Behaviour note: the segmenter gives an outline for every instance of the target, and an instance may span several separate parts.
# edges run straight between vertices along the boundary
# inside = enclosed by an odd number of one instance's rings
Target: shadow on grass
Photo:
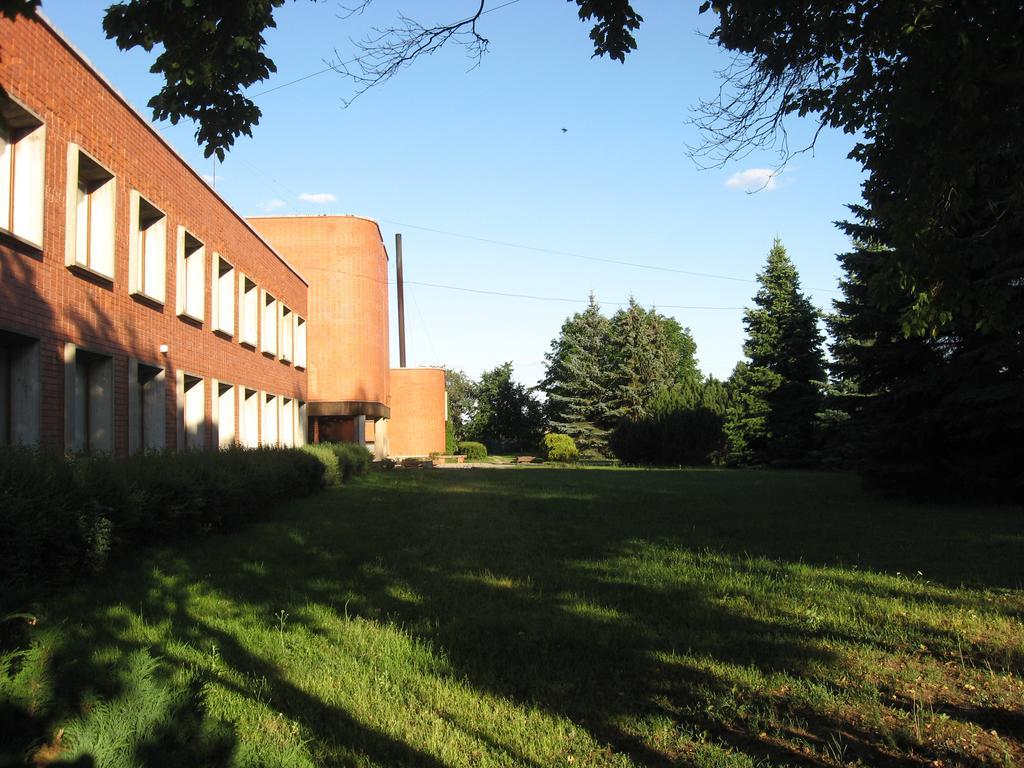
[[[894,525],[899,548],[852,530],[854,492],[834,477],[823,514],[820,498],[807,498],[802,474],[787,475],[780,498],[750,500],[749,493],[763,484],[756,476],[745,490],[728,484],[744,476],[713,472],[680,490],[681,474],[659,473],[652,489],[638,473],[549,471],[382,478],[290,506],[274,521],[234,536],[209,539],[184,557],[157,556],[161,571],[140,562],[60,606],[70,619],[39,640],[47,658],[15,662],[45,667],[44,690],[0,706],[0,733],[9,755],[25,755],[54,740],[55,729],[70,720],[95,717],[96,703],[129,699],[140,683],[130,664],[142,652],[163,661],[151,670],[156,694],[181,688],[176,673],[188,664],[175,647],[216,648],[223,668],[194,671],[186,696],[168,696],[131,750],[142,765],[221,765],[235,757],[239,738],[232,726],[205,714],[202,685],[213,682],[256,704],[264,695],[311,739],[320,764],[350,753],[382,765],[442,766],[447,763],[364,722],[296,685],[278,663],[256,652],[231,631],[194,608],[195,585],[229,598],[238,615],[289,612],[291,626],[329,637],[320,623],[304,617],[303,606],[323,605],[337,615],[397,624],[446,654],[455,675],[475,689],[568,718],[639,764],[668,767],[693,756],[662,746],[628,724],[661,719],[682,732],[706,732],[715,742],[756,759],[808,766],[835,764],[795,745],[800,740],[825,750],[839,738],[852,755],[872,765],[918,765],[859,724],[786,701],[785,696],[739,690],[735,681],[711,670],[717,665],[808,679],[840,664],[823,632],[756,619],[743,606],[742,595],[710,580],[617,572],[622,559],[672,575],[679,568],[665,553],[719,553],[726,564],[742,572],[754,555],[833,566],[856,551],[862,568],[892,568],[895,562],[921,563],[955,581],[955,569],[929,553],[937,535],[921,532],[915,548],[907,549],[915,521]],[[536,766],[523,752],[450,713],[435,714],[480,741],[506,761]],[[161,628],[158,639],[133,639],[129,617],[119,605]],[[781,712],[792,725],[784,738],[761,731],[762,719]],[[984,725],[997,715],[964,710],[956,715]],[[927,757],[981,766],[965,756],[937,751]],[[921,592],[909,587],[888,597],[912,600]],[[238,680],[263,680],[266,688],[258,693]],[[991,569],[991,582],[1013,581]],[[685,659],[706,658],[710,663],[700,668]]]

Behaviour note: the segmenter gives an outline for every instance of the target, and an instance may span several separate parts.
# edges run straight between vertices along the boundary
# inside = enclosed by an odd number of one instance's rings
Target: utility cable
[[[693,271],[659,265],[593,256],[509,242],[411,224],[381,218],[377,220],[396,226],[420,230],[447,236],[529,251],[590,261],[698,277],[754,284],[758,282],[756,279]],[[840,294],[840,291],[834,289],[808,288],[808,291]]]
[[[582,304],[589,304],[590,299],[585,299],[506,292],[462,286],[411,280],[405,280],[405,284],[440,289],[484,295],[537,301]],[[341,274],[370,281],[380,285],[396,286],[397,282],[388,279],[382,280],[370,275],[335,268],[307,266],[303,271],[315,271]],[[746,307],[659,304],[655,303],[653,307],[663,309],[698,310],[741,311]],[[603,301],[595,297],[595,303],[613,306],[625,306],[630,300],[616,301]]]

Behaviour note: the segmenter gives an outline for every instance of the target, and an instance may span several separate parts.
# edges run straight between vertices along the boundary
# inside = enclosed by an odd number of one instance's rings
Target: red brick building
[[[445,382],[443,369],[433,368],[400,368],[391,370],[391,423],[389,431],[390,451],[395,456],[412,456],[421,454],[422,446],[437,446],[433,450],[444,451],[446,413],[437,414],[438,402],[444,403]]]
[[[292,219],[285,227],[309,232],[304,241],[275,243],[274,220],[256,220],[263,235],[230,207],[46,20],[0,19],[0,444],[47,442],[69,450],[132,451],[148,448],[304,443],[311,425],[327,439],[366,439],[366,417],[374,421],[377,455],[385,455],[392,403],[388,365],[387,255],[375,223],[349,217]],[[406,445],[415,455],[443,449],[443,388],[421,401],[440,422],[441,440]]]
[[[380,456],[419,456],[445,451],[445,402],[443,369],[389,369],[388,256],[378,225],[371,220],[352,216],[267,216],[248,219],[254,228],[309,279],[309,427],[312,440],[362,440]]]

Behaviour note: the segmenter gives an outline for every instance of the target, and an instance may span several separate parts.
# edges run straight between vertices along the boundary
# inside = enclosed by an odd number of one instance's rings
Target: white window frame
[[[238,403],[238,440],[241,445],[247,448],[257,448],[260,444],[260,423],[262,407],[262,394],[257,390],[239,386],[235,390],[241,393]]]
[[[273,393],[263,392],[261,396],[261,422],[262,428],[260,445],[269,446],[276,446],[280,444],[280,406],[281,398]]]
[[[40,119],[18,102],[8,97],[0,96],[0,228],[20,239],[41,249],[43,244],[45,199],[45,161],[46,127]]]
[[[214,379],[211,388],[213,403],[212,411],[214,427],[214,442],[216,447],[222,450],[232,447],[238,442],[237,417],[237,394],[240,388],[232,384]]]
[[[294,367],[306,369],[307,365],[307,320],[295,313],[294,348]]]
[[[162,367],[130,358],[128,365],[129,384],[129,405],[128,410],[129,432],[129,453],[133,454],[145,450],[162,450],[166,448],[166,372]],[[140,373],[147,374],[146,381],[142,380]]]
[[[239,299],[238,306],[239,328],[239,342],[257,349],[259,342],[260,316],[260,304],[261,294],[256,282],[244,274],[239,273]]]
[[[176,283],[176,312],[181,317],[191,319],[200,323],[204,322],[205,310],[205,244],[180,224],[177,228],[176,248],[177,258]]]
[[[65,449],[70,452],[112,452],[114,448],[114,414],[116,410],[114,378],[114,361],[112,355],[80,349],[73,343],[65,343],[64,349],[65,393]]]
[[[38,339],[0,332],[0,446],[17,444],[36,445],[40,439],[41,389],[40,344]]]
[[[202,449],[206,448],[206,437],[208,421],[206,403],[206,378],[177,370],[176,375],[177,445],[179,450]]]
[[[279,438],[280,444],[285,447],[295,447],[295,415],[296,407],[294,398],[281,397],[280,401],[279,410],[280,415]]]
[[[67,161],[65,265],[113,281],[115,276],[116,176],[74,143],[69,143]]]
[[[265,354],[276,357],[278,353],[278,340],[279,312],[277,299],[266,290],[260,289],[261,328],[261,351]]]
[[[211,310],[213,331],[224,334],[229,337],[233,337],[235,332],[235,267],[219,253],[213,251],[211,265]]]
[[[292,362],[294,351],[294,313],[286,306],[279,301],[280,313],[278,325],[280,329],[280,340],[279,359],[285,362]]]
[[[163,305],[166,299],[167,216],[162,211],[140,195],[139,191],[131,190],[130,197],[129,265],[129,292]]]
[[[307,445],[308,441],[308,436],[307,432],[308,426],[307,405],[304,401],[296,400],[295,417],[296,418],[295,429],[296,445],[301,447]]]

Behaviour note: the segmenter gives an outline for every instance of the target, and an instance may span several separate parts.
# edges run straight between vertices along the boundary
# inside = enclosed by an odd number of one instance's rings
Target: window
[[[241,401],[239,405],[239,442],[244,446],[250,448],[259,447],[259,416],[260,408],[258,391],[250,389],[243,389]]]
[[[112,280],[114,276],[115,218],[116,181],[114,176],[74,144],[69,144],[67,171],[68,180],[67,195],[66,250],[65,262],[68,266],[80,268]]]
[[[259,313],[259,294],[256,284],[246,276],[242,275],[240,281],[239,313],[240,319],[240,341],[255,348],[258,343]]]
[[[278,308],[276,299],[264,290],[263,293],[262,309],[263,313],[262,324],[262,351],[267,354],[276,356],[278,349],[277,325],[278,315]]]
[[[166,448],[165,430],[166,422],[165,371],[161,368],[145,364],[131,359],[128,366],[129,376],[129,452],[134,453],[144,450],[161,450]]]
[[[308,444],[307,423],[307,407],[305,402],[301,401],[297,401],[296,416],[296,441],[297,445],[302,446]]]
[[[294,342],[294,363],[296,367],[305,368],[307,364],[307,344],[306,323],[305,319],[296,315],[295,323]]]
[[[176,294],[177,314],[200,322],[204,320],[205,302],[205,245],[180,225],[177,234],[177,283]]]
[[[269,394],[264,394],[264,400],[263,417],[262,422],[263,426],[262,445],[276,445],[279,441],[279,431],[278,427],[279,421],[279,400],[275,395]]]
[[[130,197],[130,215],[131,227],[129,235],[129,289],[131,293],[142,296],[160,303],[165,302],[166,264],[166,242],[167,238],[166,217],[163,213],[133,190]]]
[[[220,448],[230,448],[236,441],[235,416],[235,389],[232,385],[221,382],[216,382],[214,388],[216,395],[215,412],[217,429],[217,443]]]
[[[293,312],[282,304],[281,309],[280,325],[281,333],[280,356],[281,360],[286,361],[291,361],[293,357],[294,319]]]
[[[43,238],[45,125],[40,120],[9,98],[0,95],[0,228],[41,247]]]
[[[179,432],[178,443],[179,449],[203,449],[206,445],[205,390],[205,383],[203,378],[179,371],[177,384],[178,396],[178,428]]]
[[[212,310],[213,330],[230,336],[234,336],[235,316],[235,293],[234,289],[235,271],[233,266],[218,254],[214,252],[212,262],[212,280],[214,281],[212,293]]]
[[[289,398],[281,398],[280,429],[280,441],[283,446],[292,447],[295,445],[295,410],[294,401]]]
[[[39,442],[40,405],[40,364],[38,340],[16,334],[0,332],[0,445],[23,444],[31,445]]]
[[[65,448],[74,452],[85,452],[112,451],[114,447],[113,440],[113,359],[109,356],[78,349],[74,344],[66,344],[64,357],[65,369]]]

